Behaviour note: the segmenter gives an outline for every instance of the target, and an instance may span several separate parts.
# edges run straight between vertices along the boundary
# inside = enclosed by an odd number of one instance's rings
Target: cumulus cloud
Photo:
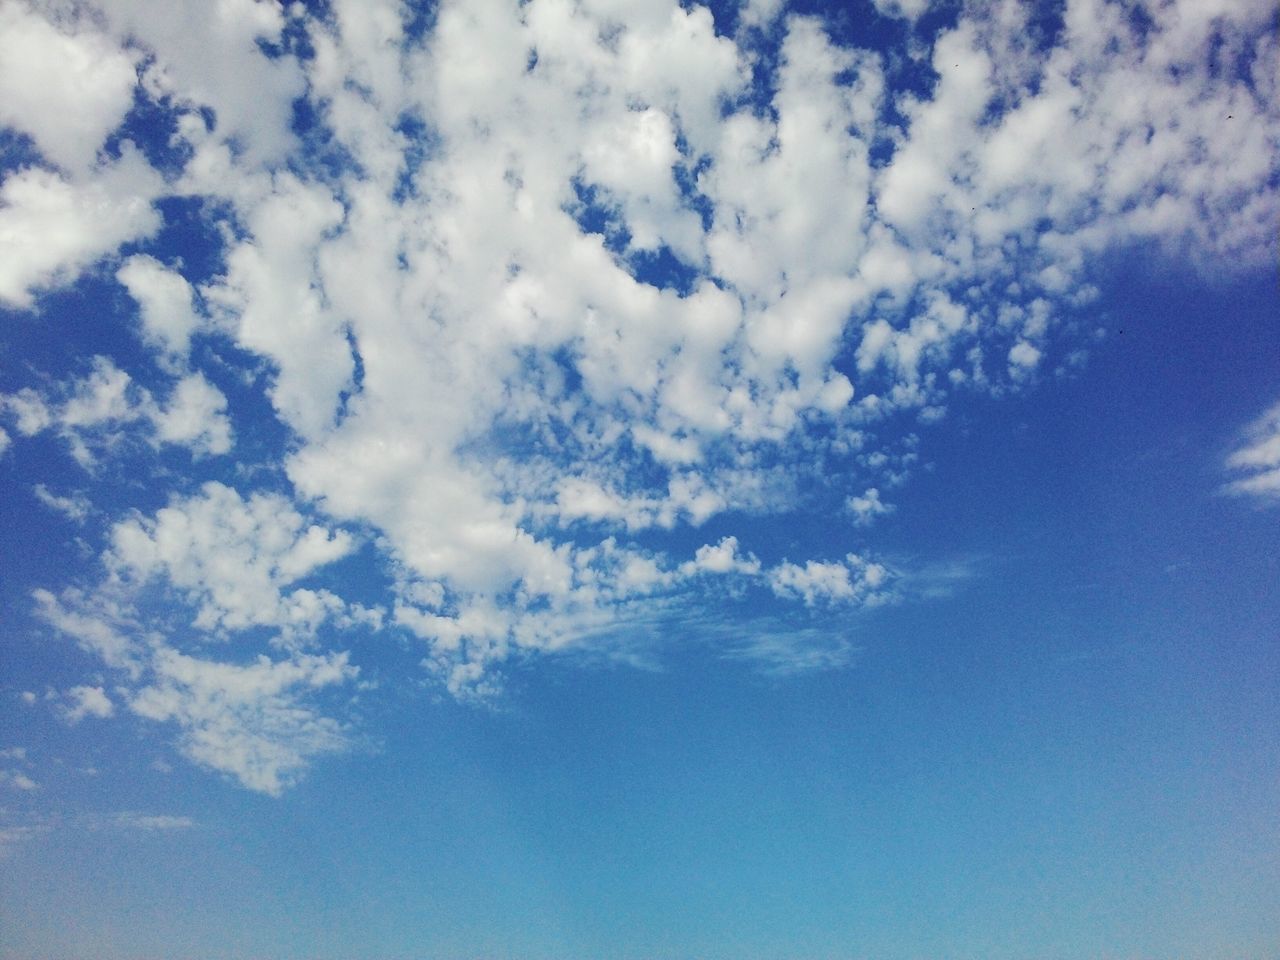
[[[212,481],[190,497],[177,498],[151,516],[135,515],[116,522],[110,531],[101,580],[92,590],[35,591],[36,614],[118,673],[117,698],[135,715],[177,728],[179,749],[194,762],[230,776],[249,789],[276,795],[300,776],[314,756],[347,748],[351,741],[344,723],[324,713],[314,701],[323,689],[346,685],[359,674],[345,651],[305,652],[326,624],[344,632],[381,626],[380,612],[345,602],[329,590],[298,587],[296,583],[351,552],[355,542],[349,534],[309,522],[283,495],[264,493],[245,495]],[[100,685],[69,689],[60,713],[69,722],[113,716],[117,704]],[[247,661],[209,656],[203,642],[271,630],[276,656],[259,655]],[[147,613],[159,590],[170,608],[190,610],[192,631],[158,629]]]
[[[167,359],[179,360],[186,357],[191,336],[199,324],[194,308],[192,287],[184,277],[148,255],[136,254],[127,259],[116,275],[140,306],[143,338],[158,348]]]
[[[686,574],[702,572],[717,574],[737,573],[750,575],[759,574],[761,567],[760,561],[753,555],[744,556],[740,554],[738,540],[733,536],[727,536],[714,545],[706,544],[697,549],[693,560],[685,563],[681,568]]]
[[[857,555],[850,553],[843,562],[810,560],[801,565],[784,561],[769,572],[768,579],[773,591],[781,597],[798,597],[808,606],[857,600],[871,604],[887,602],[888,596],[882,589],[890,578],[889,572],[883,565],[868,561]]]
[[[305,705],[305,692],[348,681],[357,673],[343,653],[323,656],[302,655],[286,661],[272,661],[263,655],[251,664],[231,664],[199,659],[165,649],[156,655],[153,683],[137,691],[128,704],[134,713],[152,720],[175,722],[181,731],[180,748],[194,762],[229,775],[249,789],[275,796],[296,779],[315,755],[347,748],[348,740],[342,724]]]
[[[253,626],[268,626],[311,633],[328,614],[342,607],[341,601],[330,592],[287,588],[316,569],[348,554],[355,544],[350,534],[307,523],[284,496],[257,493],[245,500],[236,490],[212,481],[194,496],[175,500],[152,518],[135,517],[116,524],[111,532],[111,548],[103,559],[115,576],[140,583],[159,577],[186,595],[198,612],[193,625],[206,630],[240,630]]]
[[[101,686],[88,686],[83,685],[72,687],[66,694],[66,702],[62,711],[63,718],[70,724],[75,724],[88,717],[103,719],[111,717],[115,711],[114,705]]]
[[[25,2],[13,2],[0,9],[0,88],[5,92],[0,101],[0,124],[12,127],[32,137],[48,160],[72,172],[91,166],[106,137],[120,124],[132,103],[133,88],[136,84],[136,52],[122,47],[94,28],[89,17],[43,16],[52,11],[49,6],[40,11]]]
[[[102,593],[89,597],[80,591],[69,588],[60,598],[42,588],[33,592],[36,616],[61,633],[75,640],[81,648],[97,657],[107,666],[122,672],[135,679],[141,671],[142,646],[134,636],[137,625],[119,603]]]
[[[39,90],[39,71],[0,70],[0,122],[30,137],[44,161],[7,172],[0,188],[0,302],[20,310],[91,268],[118,281],[155,382],[103,355],[87,374],[3,397],[4,427],[20,439],[49,430],[86,466],[181,445],[199,456],[222,456],[247,435],[272,491],[184,481],[160,512],[111,519],[101,579],[35,594],[39,614],[121,674],[132,711],[176,726],[186,755],[255,789],[276,793],[346,735],[315,697],[354,676],[343,649],[324,648],[343,624],[388,625],[418,638],[424,664],[459,696],[493,688],[495,671],[517,655],[589,646],[614,626],[731,586],[812,608],[871,606],[895,598],[896,571],[844,542],[784,560],[749,533],[699,535],[714,524],[801,511],[818,488],[858,527],[889,511],[881,493],[906,478],[915,436],[892,438],[903,418],[939,423],[956,395],[1024,390],[1079,350],[1074,320],[1089,299],[1095,264],[1110,251],[1139,246],[1205,270],[1251,270],[1270,263],[1280,202],[1280,123],[1272,10],[1261,0],[1146,2],[1067,0],[1059,31],[1043,34],[1016,0],[964,5],[946,26],[930,28],[925,0],[876,0],[881,14],[908,19],[921,74],[904,83],[901,58],[838,43],[821,20],[752,0],[729,37],[701,5],[624,0],[444,2],[421,37],[398,5],[334,3],[322,13],[247,0],[215,5],[105,0],[67,18],[54,5],[8,4],[5,23],[78,69]],[[217,268],[199,275],[147,241],[163,226],[162,198],[199,200]],[[355,550],[355,528],[390,575],[380,614],[308,579]],[[102,147],[126,132],[131,97],[171,120],[163,145]],[[1266,492],[1271,476],[1265,438],[1233,455],[1231,492]],[[175,647],[142,600],[154,588],[180,605],[196,646]],[[268,661],[218,660],[200,646],[235,636],[269,637]],[[214,383],[229,370],[261,395],[238,409]],[[851,647],[813,643],[801,659],[843,664]],[[760,641],[761,663],[784,648]]]
[[[879,489],[874,487],[867,489],[863,494],[851,496],[846,502],[847,509],[853,514],[855,524],[862,526],[869,525],[878,517],[891,513],[894,509],[893,504],[887,504],[882,501]]]
[[[162,179],[134,149],[130,148],[123,151],[121,158],[82,180],[72,180],[49,170],[30,167],[10,173],[0,184],[0,304],[16,307],[29,307],[37,290],[67,283],[98,258],[112,254],[122,244],[152,235],[162,223],[151,202],[161,194]]]
[[[30,436],[52,429],[67,443],[75,460],[90,469],[100,455],[129,441],[131,428],[140,428],[137,438],[155,445],[172,444],[187,447],[194,455],[220,455],[230,451],[234,439],[225,396],[198,371],[184,376],[174,384],[166,402],[157,402],[153,395],[107,357],[94,356],[90,373],[40,392],[28,387],[0,399],[0,409],[11,418],[19,435]]]

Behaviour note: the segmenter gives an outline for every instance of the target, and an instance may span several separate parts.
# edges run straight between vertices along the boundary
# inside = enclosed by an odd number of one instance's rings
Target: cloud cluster
[[[250,789],[276,795],[300,773],[313,756],[347,747],[350,739],[344,724],[324,714],[314,700],[323,689],[350,684],[359,673],[344,651],[311,652],[323,627],[346,631],[380,625],[377,613],[325,590],[296,585],[353,550],[353,536],[309,522],[280,495],[258,494],[245,500],[227,486],[211,482],[189,497],[177,498],[150,517],[135,515],[114,523],[102,561],[104,576],[91,593],[68,588],[59,597],[42,589],[35,594],[38,616],[119,673],[117,694],[132,715],[177,726],[180,750],[193,761],[231,776]],[[115,715],[117,705],[100,685],[69,689],[61,713],[68,723]],[[227,659],[209,650],[210,643],[240,649],[261,630],[269,630],[274,654]],[[149,610],[188,610],[190,621],[161,623]]]
[[[107,357],[94,356],[89,373],[41,392],[28,387],[10,395],[0,395],[0,409],[11,417],[17,434],[26,438],[50,430],[66,442],[75,461],[90,469],[99,456],[135,439],[156,448],[168,444],[183,446],[197,456],[225,454],[232,448],[233,434],[225,396],[198,371],[184,375],[173,384],[167,402],[161,403]]]
[[[216,458],[265,428],[213,386],[194,337],[268,368],[265,396],[288,438],[259,468],[274,477],[272,491],[209,483],[154,514],[115,521],[98,583],[36,597],[43,616],[128,677],[131,711],[177,725],[188,756],[272,793],[344,736],[308,699],[355,676],[344,649],[313,650],[339,625],[391,623],[423,642],[423,660],[459,696],[489,688],[494,667],[517,653],[582,646],[610,626],[724,583],[813,607],[876,604],[894,595],[888,568],[846,542],[819,556],[759,558],[748,521],[807,508],[812,489],[826,490],[848,538],[892,509],[880,495],[903,480],[902,423],[939,421],[957,393],[1014,391],[1078,357],[1075,318],[1094,296],[1092,267],[1108,252],[1141,244],[1200,269],[1250,269],[1268,261],[1280,204],[1280,121],[1272,6],[1265,0],[1070,0],[1051,30],[1014,0],[966,5],[952,23],[892,54],[842,45],[818,18],[789,15],[777,1],[746,3],[731,36],[705,7],[647,0],[473,0],[441,3],[428,25],[399,2],[336,0],[321,14],[258,0],[189,5],[133,0],[71,6],[31,0],[4,7],[0,122],[29,138],[41,160],[5,172],[0,188],[0,302],[21,309],[95,265],[138,306],[128,332],[149,355],[167,398],[158,400],[105,356],[85,376],[4,397],[5,438],[54,431],[81,463],[174,443]],[[380,610],[299,581],[354,548],[341,526],[367,531],[392,580]],[[220,268],[201,276],[149,241],[163,225],[160,198],[200,202]],[[150,640],[149,590],[189,611],[190,645]],[[217,661],[202,644],[254,636],[266,630],[278,658]],[[875,0],[876,11],[915,24],[930,6],[920,0]],[[806,663],[845,662],[849,651],[809,644]],[[777,668],[784,646],[761,640],[759,658]],[[132,114],[137,103],[167,118],[149,128]],[[737,535],[698,536],[714,520]],[[50,62],[72,67],[42,81]]]

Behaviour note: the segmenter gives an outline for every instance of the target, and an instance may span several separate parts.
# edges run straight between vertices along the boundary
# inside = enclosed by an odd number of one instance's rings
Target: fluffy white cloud
[[[275,795],[297,779],[315,756],[345,749],[352,743],[345,724],[322,710],[314,700],[323,690],[351,682],[359,673],[344,653],[309,654],[296,651],[274,659],[261,655],[246,664],[184,653],[158,634],[133,629],[132,635],[123,634],[124,617],[134,609],[104,588],[94,596],[70,595],[58,600],[46,595],[37,597],[50,623],[102,655],[104,664],[120,669],[122,682],[117,691],[134,715],[178,727],[180,750],[194,762],[231,776],[248,789]],[[101,686],[83,686],[71,688],[59,712],[71,724],[88,717],[111,717],[116,706]]]
[[[299,776],[313,756],[346,748],[349,742],[341,723],[305,705],[305,693],[350,680],[356,673],[344,654],[320,656],[305,655],[282,661],[273,661],[264,656],[249,664],[220,663],[191,657],[172,650],[159,651],[154,664],[154,682],[134,693],[129,705],[135,713],[152,720],[176,723],[181,731],[180,749],[195,762],[231,776],[250,789],[276,796]]]
[[[1088,302],[1093,263],[1110,249],[1139,244],[1217,271],[1269,264],[1280,210],[1280,122],[1272,12],[1265,0],[1138,2],[1068,0],[1053,41],[1036,34],[1027,4],[1007,0],[963,6],[953,24],[926,38],[926,0],[876,0],[881,13],[904,18],[937,83],[905,89],[895,57],[837,44],[817,18],[791,16],[774,0],[746,4],[736,37],[721,35],[705,7],[631,0],[444,1],[427,36],[409,40],[404,9],[393,3],[335,2],[324,15],[254,0],[187,5],[150,0],[103,0],[79,21],[55,17],[52,6],[7,5],[5,16],[48,48],[68,49],[85,67],[45,94],[48,103],[101,76],[101,89],[61,117],[33,107],[31,79],[0,71],[0,122],[19,128],[63,168],[10,171],[0,190],[0,300],[14,307],[100,263],[137,301],[142,342],[166,379],[153,395],[106,357],[85,377],[4,397],[5,424],[20,436],[55,430],[84,464],[143,445],[181,444],[204,456],[229,452],[234,432],[261,430],[214,387],[213,348],[249,361],[288,437],[270,471],[293,492],[247,495],[219,483],[112,526],[101,583],[37,596],[40,614],[127,677],[134,711],[178,724],[188,755],[259,790],[278,791],[314,756],[342,742],[341,725],[302,696],[350,677],[300,653],[333,626],[379,623],[381,614],[302,581],[355,547],[340,525],[362,528],[393,574],[388,621],[422,639],[425,663],[458,695],[490,688],[494,669],[514,654],[592,644],[614,625],[707,590],[752,588],[812,606],[876,604],[894,596],[887,568],[858,555],[777,562],[744,533],[686,553],[697,528],[727,514],[780,516],[801,506],[815,479],[862,524],[890,510],[880,493],[904,479],[915,441],[876,433],[896,414],[938,422],[954,392],[1018,390],[1077,349],[1071,319]],[[187,602],[196,635],[265,630],[289,657],[246,665],[167,645],[137,602],[147,584]],[[175,256],[121,246],[157,231],[160,196],[201,198],[222,267],[193,290]],[[171,115],[176,169],[153,170],[135,149],[96,163],[98,145],[121,127],[126,92]],[[1232,493],[1270,490],[1269,441],[1261,437],[1232,457]],[[851,647],[816,640],[805,649],[813,664],[846,662]],[[782,646],[761,642],[759,659],[778,661]]]
[[[144,338],[159,348],[168,358],[183,359],[187,353],[191,336],[199,322],[193,307],[193,292],[189,283],[178,273],[168,268],[152,257],[139,254],[129,257],[117,273],[117,277],[140,306]]]
[[[290,127],[293,101],[305,91],[305,81],[294,57],[265,57],[259,44],[280,44],[289,12],[274,0],[219,0],[215,3],[178,4],[162,0],[106,0],[98,5],[120,46],[139,47],[155,58],[142,78],[152,95],[211,108],[220,140],[232,144],[247,164],[277,163],[296,142]]]
[[[195,495],[175,499],[151,518],[138,515],[116,522],[110,532],[102,580],[90,591],[34,592],[38,616],[117,672],[117,695],[136,715],[177,726],[180,750],[193,761],[229,775],[248,788],[275,795],[300,776],[313,757],[349,746],[345,723],[323,710],[314,700],[324,689],[341,686],[358,676],[345,651],[304,652],[329,623],[342,632],[381,627],[381,612],[345,602],[327,589],[298,587],[296,583],[352,551],[353,537],[307,521],[284,496],[265,492],[242,497],[235,489],[209,482]],[[243,661],[230,654],[222,658],[209,655],[208,640],[261,629],[273,631],[276,654]],[[68,721],[113,715],[115,705],[101,686],[78,686],[69,691],[62,713]],[[174,610],[190,610],[192,629],[174,629]],[[151,615],[157,595],[166,598],[162,625]]]
[[[107,135],[119,125],[131,105],[136,82],[136,52],[120,46],[93,28],[90,16],[56,17],[52,22],[41,14],[52,10],[52,4],[41,11],[21,0],[0,6],[0,123],[30,134],[48,160],[72,172],[91,166]]]
[[[0,304],[21,307],[31,306],[35,289],[68,282],[93,261],[113,253],[121,244],[151,235],[160,225],[160,218],[151,203],[161,192],[161,177],[132,149],[124,149],[121,158],[82,181],[69,180],[56,173],[32,166],[9,174],[0,186]]]
[[[115,713],[114,705],[101,686],[79,685],[68,690],[66,695],[67,701],[61,714],[68,723],[75,724],[87,717],[92,717],[102,719],[111,717]]]
[[[742,556],[739,552],[739,545],[736,537],[728,536],[715,545],[703,545],[697,549],[693,560],[683,564],[681,570],[687,574],[702,572],[720,574],[737,573],[751,575],[759,573],[761,565],[758,559],[752,555]]]
[[[152,518],[135,517],[115,524],[104,561],[114,576],[141,584],[158,577],[186,595],[197,612],[193,625],[204,630],[241,630],[255,626],[273,627],[309,637],[330,614],[341,611],[343,601],[327,591],[288,587],[323,566],[349,554],[355,543],[349,534],[308,523],[283,495],[255,494],[246,499],[230,487],[210,481],[195,496],[175,500]]]
[[[52,428],[69,444],[73,456],[83,466],[92,468],[98,452],[107,451],[129,440],[129,427],[140,424],[144,428],[140,436],[157,445],[164,443],[185,446],[197,455],[225,455],[232,447],[232,431],[224,395],[198,372],[183,377],[174,385],[166,404],[157,403],[149,391],[135,383],[131,377],[106,357],[94,357],[89,375],[73,379],[42,394],[28,388],[8,396],[0,395],[0,410],[12,417],[18,432],[27,437]]]
[[[876,10],[884,16],[913,20],[917,19],[928,10],[931,4],[931,0],[873,0]]]
[[[893,504],[887,504],[882,501],[879,489],[874,487],[868,489],[861,495],[851,496],[846,502],[846,506],[853,515],[855,524],[862,526],[869,525],[878,517],[891,513],[894,509]]]
[[[199,372],[185,377],[177,383],[167,406],[153,416],[157,440],[184,446],[196,452],[216,455],[228,453],[232,446],[232,429],[226,413],[227,403],[225,396]]]
[[[884,566],[850,553],[843,562],[807,561],[803,566],[789,562],[783,562],[769,572],[768,580],[774,592],[783,597],[799,597],[808,606],[824,603],[848,602],[857,601],[872,604],[887,602],[889,595],[882,591],[891,576]]]

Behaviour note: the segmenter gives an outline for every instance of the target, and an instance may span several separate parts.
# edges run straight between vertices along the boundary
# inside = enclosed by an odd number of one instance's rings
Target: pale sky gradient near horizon
[[[0,958],[872,958],[1280,958],[1280,30],[1271,0],[722,2],[635,0],[314,3],[0,0]]]

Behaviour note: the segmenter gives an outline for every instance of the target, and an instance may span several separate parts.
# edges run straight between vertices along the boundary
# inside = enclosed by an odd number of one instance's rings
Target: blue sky
[[[1260,0],[1024,4],[873,0],[857,4],[568,2],[70,4],[0,2],[0,605],[0,957],[1267,958],[1280,952],[1277,642],[1280,638],[1280,303],[1275,276],[1280,170],[1276,11]]]

